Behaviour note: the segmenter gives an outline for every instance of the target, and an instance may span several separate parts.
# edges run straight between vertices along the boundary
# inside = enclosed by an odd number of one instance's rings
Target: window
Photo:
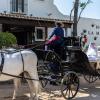
[[[43,39],[43,30],[41,29],[37,29],[37,38],[39,39]]]
[[[96,32],[96,35],[99,35],[99,32]]]
[[[36,27],[35,30],[35,41],[44,41],[45,39],[45,28],[43,27]]]
[[[88,31],[85,29],[83,29],[83,33],[86,33]]]
[[[24,8],[25,4],[24,6],[24,0],[11,0],[11,12],[20,12],[20,13],[24,12]]]
[[[92,24],[91,27],[94,27],[96,25]]]
[[[98,37],[94,36],[94,40],[97,40],[97,38]]]

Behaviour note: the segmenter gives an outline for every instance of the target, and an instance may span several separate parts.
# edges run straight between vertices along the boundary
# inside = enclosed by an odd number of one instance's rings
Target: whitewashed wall
[[[31,14],[36,17],[43,17],[57,19],[67,19],[68,17],[62,14],[57,8],[54,4],[54,0],[25,0],[25,13],[29,15]],[[0,0],[0,12],[4,12],[5,11],[9,13],[11,8],[10,9],[10,4],[11,0]]]
[[[10,12],[10,0],[0,0],[0,11],[1,13],[5,11],[8,12]]]
[[[55,19],[65,19],[63,20],[68,19],[68,17],[62,14],[57,8],[54,4],[54,0],[25,0],[25,13],[29,15],[31,14],[36,17],[43,17]],[[0,0],[0,12],[4,12],[5,11],[9,13],[11,8],[10,9],[10,4],[11,0]]]
[[[38,17],[54,18],[55,19],[67,19],[67,16],[65,16],[59,12],[59,11],[55,5],[53,3],[54,0],[28,0],[28,15],[32,14],[33,16]]]
[[[83,31],[83,30],[87,30],[86,31],[85,35],[86,34],[88,38],[88,43],[93,42],[97,44],[98,45],[100,45],[100,19],[95,19],[85,18],[81,18],[78,24],[78,33],[79,37],[80,35]],[[94,37],[97,37],[97,40],[94,40]],[[91,26],[94,25],[94,27]],[[99,34],[96,33],[99,32]],[[97,27],[99,28],[96,28]]]

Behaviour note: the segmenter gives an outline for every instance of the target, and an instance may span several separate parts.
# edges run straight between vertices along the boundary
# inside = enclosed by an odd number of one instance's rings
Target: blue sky
[[[93,18],[98,19],[100,19],[100,0],[90,0],[94,3],[90,3],[86,8],[82,14],[83,17]],[[70,11],[73,5],[73,1],[75,0],[54,0],[54,2],[57,6],[58,8],[63,14],[68,15],[70,14]],[[79,0],[82,1],[88,1],[86,0]]]

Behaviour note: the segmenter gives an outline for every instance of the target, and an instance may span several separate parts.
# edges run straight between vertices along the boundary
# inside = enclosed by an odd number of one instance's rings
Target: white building
[[[48,18],[55,19],[68,20],[67,17],[68,16],[65,16],[59,12],[57,8],[54,4],[54,2],[53,4],[54,0],[0,0],[0,12],[14,13],[17,12],[26,14],[30,16],[30,15],[36,17]]]
[[[25,15],[26,17],[29,16],[36,18],[47,20],[57,21],[61,20],[59,21],[64,21],[64,22],[68,21],[69,17],[64,15],[60,12],[59,11],[55,5],[54,4],[54,0],[0,0],[0,12],[3,13],[8,13],[6,14],[13,13],[20,13]],[[82,18],[81,18],[78,24],[78,36],[82,35],[80,34],[82,33],[86,34],[88,37],[88,43],[93,42],[94,42],[99,45],[100,45],[99,36],[100,38],[100,20],[98,19]],[[46,32],[44,31],[48,31],[47,32],[47,36],[51,32],[53,28],[51,27],[47,27],[47,30],[43,26],[41,27],[35,26],[35,31],[37,35],[35,37],[36,40],[44,40],[45,38],[45,34]],[[67,27],[65,32],[69,37],[71,34],[72,29],[69,27]],[[43,35],[42,39],[38,39],[37,34],[38,36],[37,30],[43,30],[40,32],[44,32],[41,34]],[[64,29],[65,31],[65,28]]]
[[[46,22],[50,23],[51,24],[52,24],[56,21],[63,21],[61,22],[65,23],[64,29],[65,33],[65,36],[68,32],[71,33],[71,27],[70,29],[72,22],[68,20],[68,16],[63,15],[57,8],[54,4],[54,0],[0,0],[0,14],[1,12],[0,16],[3,17],[1,16],[10,17],[11,19],[12,15],[15,19],[14,13],[19,19],[23,19],[23,15],[25,18],[25,19],[32,20],[34,19],[34,21],[37,20],[38,25],[32,26],[36,29],[34,29],[35,33],[35,40],[38,41],[44,41],[46,36],[48,36],[50,32],[51,33],[54,26],[55,25],[50,25],[48,24],[46,27]],[[7,31],[11,29],[13,29],[17,26],[12,27],[11,25],[10,29],[3,29]],[[6,26],[8,25],[0,25],[1,26],[9,27],[8,26],[10,25]],[[45,25],[43,27],[43,20]],[[5,22],[3,23],[10,24],[10,22],[8,23]],[[41,22],[42,20],[42,26],[41,24],[40,20]],[[7,15],[4,15],[5,14]]]

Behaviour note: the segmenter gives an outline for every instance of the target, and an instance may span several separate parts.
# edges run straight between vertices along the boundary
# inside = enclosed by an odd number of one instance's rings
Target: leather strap
[[[2,72],[4,64],[4,54],[5,53],[1,52],[1,63],[0,68],[0,72]]]

